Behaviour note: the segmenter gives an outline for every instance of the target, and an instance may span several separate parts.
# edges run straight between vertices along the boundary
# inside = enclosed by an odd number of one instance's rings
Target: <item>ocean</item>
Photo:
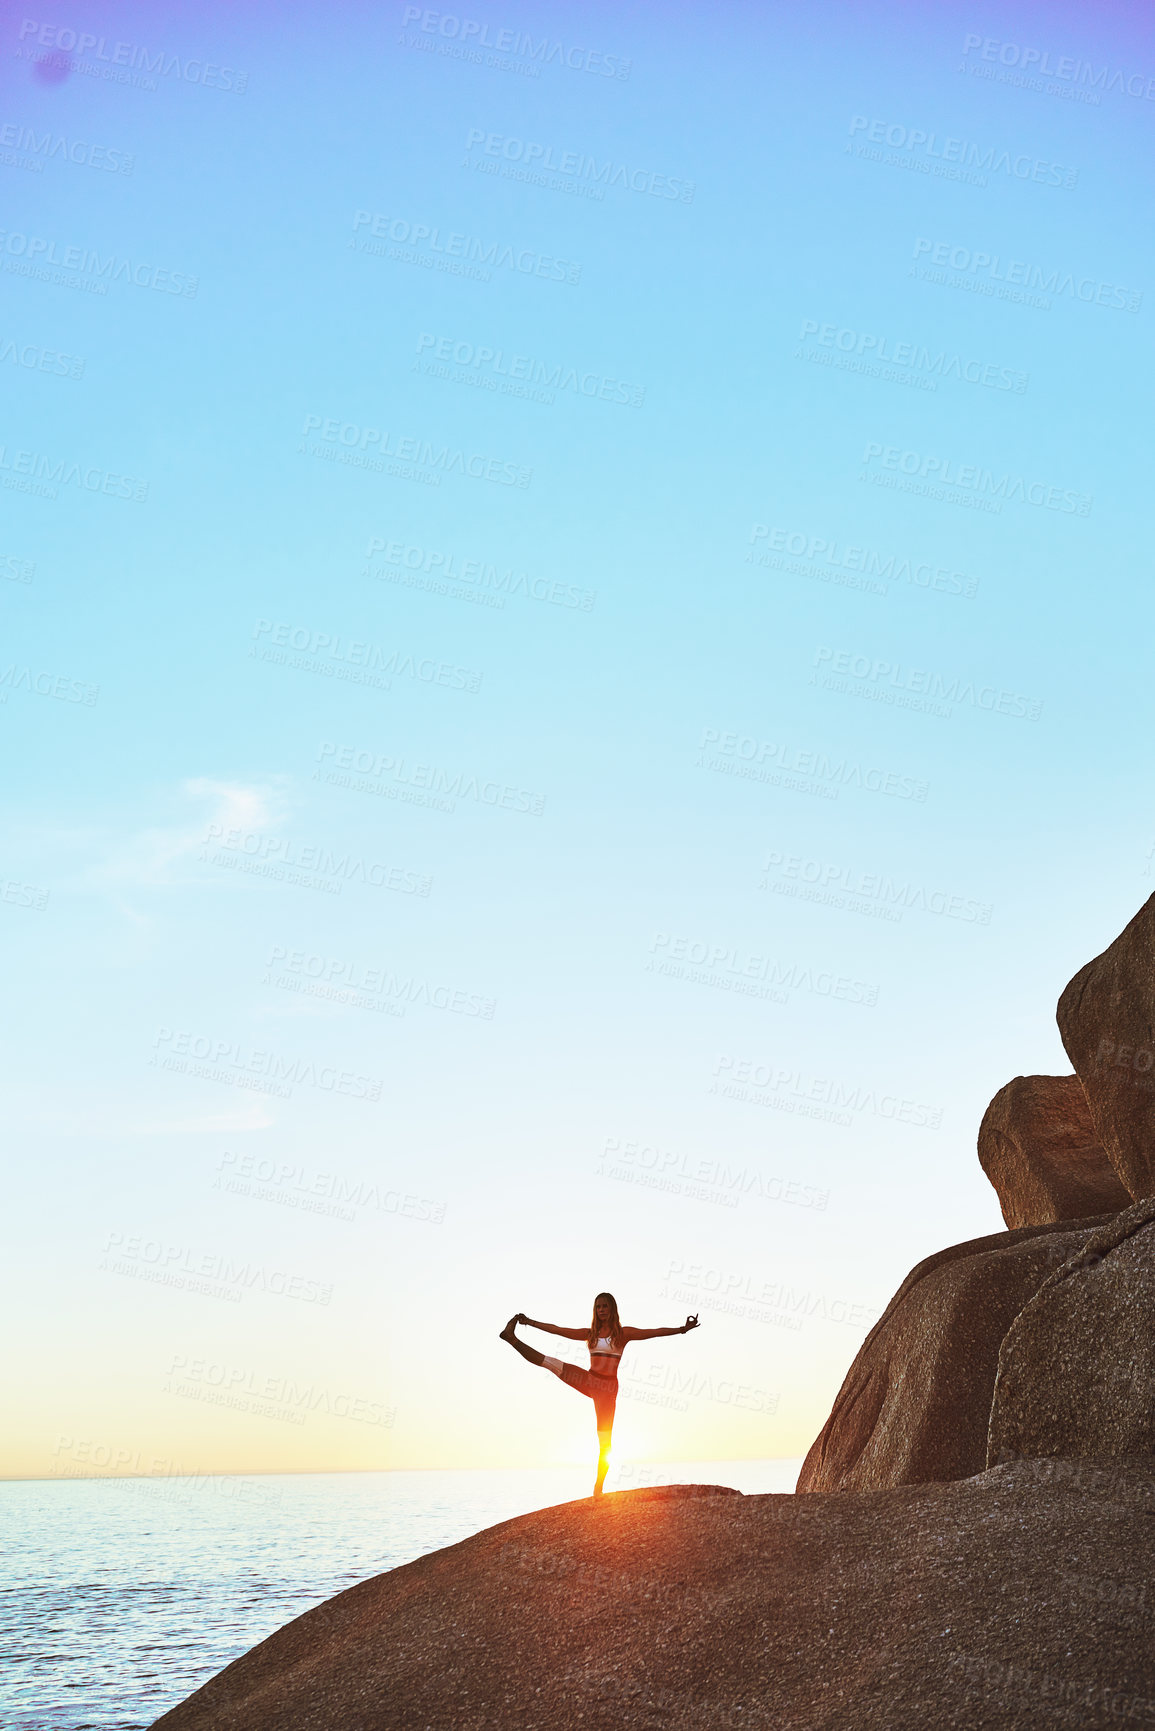
[[[11,1481],[0,1483],[0,1722],[6,1731],[143,1731],[222,1667],[293,1618],[347,1587],[514,1516],[589,1494],[589,1468],[541,1469]],[[729,1484],[747,1493],[792,1491],[800,1464],[799,1459],[622,1466],[608,1487],[685,1482]]]

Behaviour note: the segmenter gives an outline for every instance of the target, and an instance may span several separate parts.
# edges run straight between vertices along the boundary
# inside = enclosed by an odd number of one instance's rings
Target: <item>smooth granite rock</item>
[[[1155,1475],[1144,1465],[1030,1460],[965,1481],[856,1495],[654,1497],[640,1490],[562,1505],[508,1522],[358,1585],[289,1624],[157,1721],[156,1731],[1049,1731],[1155,1720],[1155,1588],[1149,1588]]]
[[[978,1132],[978,1158],[996,1191],[1007,1228],[1048,1224],[1121,1211],[1132,1201],[1096,1135],[1084,1090],[1077,1075],[1065,1076],[1018,1076],[1003,1087],[990,1102]]]
[[[1011,1325],[1002,1346],[991,1414],[988,1460],[992,1463],[1027,1457],[1152,1457],[1155,1466],[1155,1199],[1139,1202],[1088,1237],[1079,1255],[1049,1277]]]
[[[1002,1340],[1012,1322],[1049,1274],[1079,1251],[1091,1231],[1109,1215],[1088,1220],[1027,1228],[956,1244],[914,1267],[864,1342],[847,1375],[824,1428],[807,1455],[796,1488],[801,1492],[863,1491],[907,1484],[962,1479],[982,1471],[986,1464],[990,1410]]]
[[[1155,896],[1151,897],[1108,949],[1077,973],[1061,994],[1056,1015],[1063,1044],[1085,1090],[1095,1129],[1113,1167],[1131,1197],[1137,1200],[1155,1194]]]

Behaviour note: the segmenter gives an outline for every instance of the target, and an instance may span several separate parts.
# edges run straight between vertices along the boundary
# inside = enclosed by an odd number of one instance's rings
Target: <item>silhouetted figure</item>
[[[587,1329],[566,1327],[534,1321],[520,1313],[511,1318],[499,1335],[531,1363],[548,1369],[565,1383],[593,1400],[599,1443],[599,1460],[594,1495],[601,1496],[608,1467],[618,1386],[618,1365],[627,1343],[681,1334],[699,1326],[697,1314],[688,1317],[681,1327],[646,1329],[622,1326],[615,1298],[604,1291],[595,1298],[591,1323]],[[544,1355],[516,1338],[515,1329],[519,1324],[589,1345],[590,1370]]]

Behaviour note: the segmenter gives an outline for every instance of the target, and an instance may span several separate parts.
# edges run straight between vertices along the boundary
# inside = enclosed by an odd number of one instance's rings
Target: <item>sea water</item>
[[[589,1494],[589,1468],[15,1481],[0,1484],[0,1721],[5,1731],[142,1731],[220,1669],[287,1622],[352,1585],[512,1517]],[[624,1467],[609,1480],[609,1488],[680,1482],[728,1484],[749,1494],[792,1491],[801,1461],[775,1460]]]

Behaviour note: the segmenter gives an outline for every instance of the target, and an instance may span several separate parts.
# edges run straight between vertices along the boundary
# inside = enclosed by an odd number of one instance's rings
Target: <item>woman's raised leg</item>
[[[498,1336],[513,1347],[531,1364],[548,1367],[564,1382],[593,1401],[596,1416],[599,1450],[597,1474],[593,1494],[601,1497],[608,1472],[617,1389],[615,1384],[612,1391],[604,1388],[602,1379],[578,1367],[552,1359],[519,1340],[515,1332],[519,1318],[515,1314]]]

